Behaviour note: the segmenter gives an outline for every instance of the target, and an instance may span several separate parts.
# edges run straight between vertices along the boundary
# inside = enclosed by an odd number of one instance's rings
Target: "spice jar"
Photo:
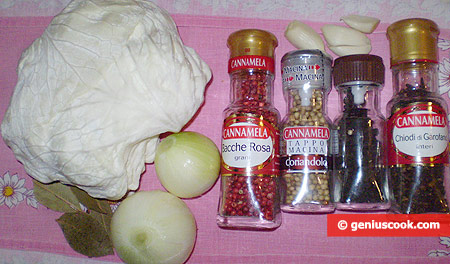
[[[331,171],[330,156],[330,129],[331,123],[326,112],[327,96],[331,87],[331,58],[318,50],[297,50],[285,54],[281,60],[283,89],[285,99],[287,103],[287,113],[281,123],[282,135],[280,147],[282,184],[282,210],[286,212],[334,212],[334,205],[331,201],[330,182]]]
[[[398,21],[388,27],[387,34],[390,44],[391,65],[394,95],[387,105],[387,112],[389,116],[387,125],[388,161],[390,176],[392,206],[391,210],[396,213],[412,214],[427,213],[449,213],[448,200],[444,184],[448,184],[449,170],[447,105],[438,93],[438,60],[437,39],[439,32],[438,26],[431,20],[415,18]]]
[[[224,119],[222,136],[221,194],[219,204],[217,222],[220,227],[255,229],[273,229],[281,225],[279,182],[279,113],[273,106],[274,60],[274,51],[277,45],[277,39],[272,33],[255,29],[246,29],[232,33],[229,37],[227,43],[230,50],[229,71],[231,82],[231,102],[224,112]]]
[[[336,204],[336,209],[347,210],[385,210],[389,208],[387,174],[383,140],[385,120],[379,108],[379,93],[384,84],[385,68],[381,57],[368,54],[350,55],[336,58],[333,68],[334,85],[338,91],[341,111],[335,121],[336,132],[334,142],[334,173],[333,177],[334,187],[333,200]]]

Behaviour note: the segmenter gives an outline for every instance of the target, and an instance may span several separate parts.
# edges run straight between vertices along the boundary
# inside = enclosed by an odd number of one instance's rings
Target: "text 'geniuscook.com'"
[[[327,216],[327,236],[346,236],[353,237],[357,236],[364,237],[408,237],[419,236],[423,237],[444,236],[450,236],[450,215],[440,214],[419,214],[415,215],[395,214],[331,214]]]

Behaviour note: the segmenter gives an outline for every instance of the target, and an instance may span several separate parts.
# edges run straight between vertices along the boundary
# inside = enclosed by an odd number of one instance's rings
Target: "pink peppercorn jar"
[[[274,35],[266,31],[255,29],[246,29],[232,33],[229,37],[227,43],[230,50],[229,71],[231,82],[230,105],[223,111],[224,119],[222,136],[221,192],[218,211],[217,223],[220,227],[229,228],[256,229],[275,229],[281,225],[279,182],[279,127],[280,113],[272,106],[273,96],[274,70],[274,51],[278,43]]]

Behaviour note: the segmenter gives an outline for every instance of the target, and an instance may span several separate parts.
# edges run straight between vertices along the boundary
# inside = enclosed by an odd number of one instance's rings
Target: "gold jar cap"
[[[411,19],[406,19],[398,21],[390,25],[387,30],[387,37],[389,41],[391,58],[390,57],[391,66],[404,62],[417,61],[428,61],[438,63],[438,53],[437,40],[439,33],[439,29],[436,23],[431,20],[420,18],[413,18]]]
[[[264,56],[274,58],[274,51],[278,44],[277,38],[271,33],[263,30],[255,29],[244,29],[232,33],[228,38],[227,45],[230,50],[230,58],[241,56],[251,55]]]

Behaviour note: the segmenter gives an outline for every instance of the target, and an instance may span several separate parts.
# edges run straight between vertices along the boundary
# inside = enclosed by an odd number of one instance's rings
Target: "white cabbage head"
[[[2,136],[31,177],[45,183],[59,181],[77,186],[97,198],[120,199],[130,190],[138,189],[141,173],[145,170],[145,163],[153,162],[160,134],[167,131],[178,132],[193,116],[203,102],[205,86],[211,77],[211,70],[193,49],[183,45],[174,22],[168,13],[149,1],[141,0],[74,0],[58,15],[51,22],[42,35],[23,53],[18,66],[18,82],[1,126]]]

